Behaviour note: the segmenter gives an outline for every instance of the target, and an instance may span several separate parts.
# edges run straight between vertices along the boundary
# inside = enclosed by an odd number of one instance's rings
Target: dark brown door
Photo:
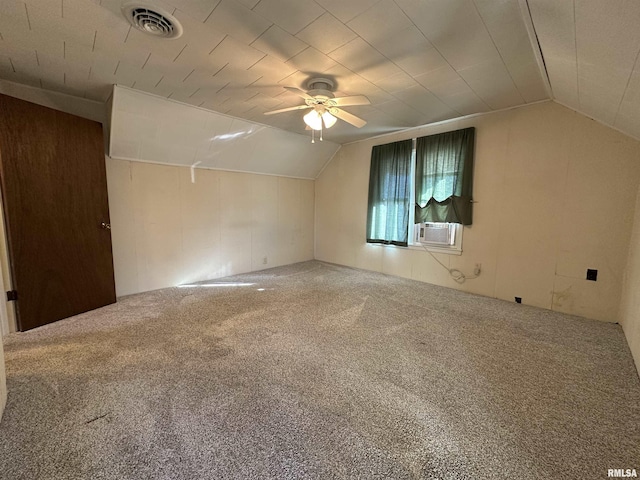
[[[98,123],[0,94],[0,175],[13,285],[17,293],[16,310],[19,330],[23,331],[116,302],[106,180],[102,125]]]

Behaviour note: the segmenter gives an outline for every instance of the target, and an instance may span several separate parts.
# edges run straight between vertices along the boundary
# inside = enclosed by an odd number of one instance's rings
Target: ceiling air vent
[[[147,34],[162,38],[177,38],[181,36],[183,32],[182,27],[176,18],[159,8],[148,4],[132,3],[127,3],[122,6],[122,11],[125,17],[133,27]]]

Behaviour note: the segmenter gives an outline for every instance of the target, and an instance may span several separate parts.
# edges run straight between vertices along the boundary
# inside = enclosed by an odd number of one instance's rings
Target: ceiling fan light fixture
[[[315,110],[311,110],[311,111],[304,115],[303,119],[306,125],[308,125],[311,129],[316,130],[322,130],[322,117],[320,113]]]
[[[337,119],[336,117],[331,114],[327,111],[325,111],[322,115],[322,120],[323,118],[325,128],[330,128],[336,123]]]
[[[308,125],[311,129],[316,130],[321,130],[324,128],[331,128],[336,122],[338,119],[327,111],[322,112],[314,109],[304,115],[303,119],[306,125]]]

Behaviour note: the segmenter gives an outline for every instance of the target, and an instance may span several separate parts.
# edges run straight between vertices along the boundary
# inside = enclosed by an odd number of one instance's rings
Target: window
[[[367,226],[367,242],[374,243],[392,244],[402,246],[408,246],[408,230],[411,205],[410,206],[412,140],[372,147],[371,165],[369,191],[369,204]]]
[[[414,141],[408,140],[373,147],[369,191],[369,204],[367,226],[367,242],[391,244],[402,246],[413,244],[426,245],[430,250],[445,251],[452,250],[461,251],[462,225],[472,225],[472,181],[475,128],[461,130],[419,138]],[[412,198],[415,208],[409,209]]]

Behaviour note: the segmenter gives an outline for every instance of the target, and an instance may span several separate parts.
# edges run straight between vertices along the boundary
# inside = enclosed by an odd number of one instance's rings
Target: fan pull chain
[[[312,142],[310,143],[315,143],[314,132],[313,128],[312,130]]]

